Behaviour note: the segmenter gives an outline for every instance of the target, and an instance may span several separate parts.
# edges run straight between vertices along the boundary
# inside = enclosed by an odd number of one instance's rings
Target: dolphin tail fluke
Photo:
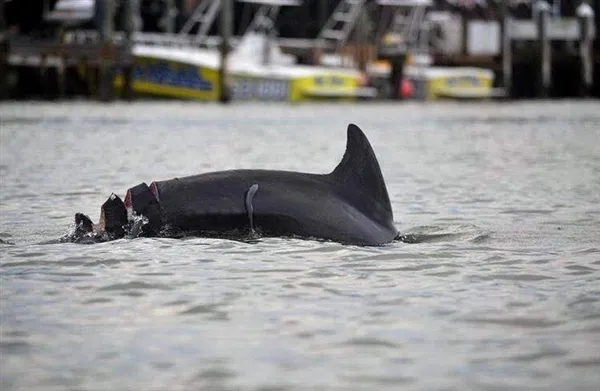
[[[341,186],[346,194],[346,198],[351,202],[364,213],[384,225],[393,225],[393,214],[386,185],[376,156],[368,140],[362,130],[354,124],[349,124],[347,131],[347,142],[345,152],[341,161],[330,175],[337,186]]]

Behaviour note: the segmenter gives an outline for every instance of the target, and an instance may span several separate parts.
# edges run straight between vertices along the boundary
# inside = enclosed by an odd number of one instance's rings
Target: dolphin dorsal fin
[[[342,186],[345,198],[361,211],[383,224],[389,224],[393,222],[393,214],[387,190],[378,161],[370,144],[362,130],[356,124],[349,124],[347,130],[347,140],[346,149],[340,164],[329,174],[336,186]]]

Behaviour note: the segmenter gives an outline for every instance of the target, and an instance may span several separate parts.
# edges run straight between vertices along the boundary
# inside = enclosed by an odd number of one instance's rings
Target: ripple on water
[[[180,299],[179,300],[175,300],[164,303],[163,306],[167,307],[176,306],[186,305],[190,303],[190,300]]]
[[[158,283],[149,283],[141,281],[132,281],[125,283],[112,284],[96,289],[99,291],[119,291],[142,290],[172,290],[173,288],[167,285]]]
[[[575,251],[575,254],[583,254],[594,253],[598,253],[600,252],[600,248],[585,248],[587,249],[583,249]],[[597,261],[596,264],[600,263],[600,260]]]
[[[30,343],[24,340],[12,339],[7,340],[3,339],[0,343],[0,358],[4,354],[11,355],[27,353],[32,347]]]
[[[377,267],[377,266],[362,268],[358,268],[355,270],[362,271],[367,271],[390,272],[418,272],[431,269],[436,269],[442,267],[450,266],[451,267],[455,267],[454,265],[450,265],[445,263],[423,263],[418,265],[412,266],[390,267]]]
[[[598,176],[600,163],[597,104],[558,102],[508,104],[362,105],[358,111],[335,105],[302,106],[236,105],[235,109],[164,102],[108,106],[84,103],[0,104],[0,118],[32,118],[0,127],[0,169],[2,176],[0,195],[0,385],[1,390],[132,389],[293,391],[324,390],[558,390],[572,388],[598,391],[600,361],[595,344],[600,333],[599,242]],[[253,243],[201,238],[124,240],[91,246],[39,243],[61,237],[76,211],[97,211],[107,188],[202,171],[237,167],[298,168],[323,173],[337,163],[345,142],[344,134],[330,129],[346,124],[349,112],[363,123],[383,168],[399,227],[409,240],[371,249],[310,240],[263,238]]]
[[[84,257],[83,266],[89,267],[104,266],[113,266],[118,265],[125,262],[125,263],[130,262],[138,262],[138,261],[130,259],[114,259],[110,258],[104,259],[100,259],[91,261],[87,260]]]
[[[115,300],[108,298],[91,298],[93,299],[89,299],[82,302],[83,305],[102,304],[106,304],[111,303]]]
[[[600,368],[600,357],[592,357],[588,358],[584,358],[580,359],[570,360],[567,361],[567,365],[571,367],[585,367]]]
[[[178,314],[184,316],[190,316],[199,315],[203,316],[203,319],[215,321],[229,321],[229,315],[227,311],[222,309],[228,305],[227,303],[211,303],[209,304],[200,304],[194,305],[186,309],[179,312]]]
[[[572,272],[568,273],[568,274],[573,275],[584,275],[591,274],[597,271],[595,268],[587,267],[589,266],[579,265],[568,265],[564,268]]]
[[[564,321],[550,320],[544,318],[522,317],[501,317],[503,318],[495,317],[463,317],[456,320],[461,322],[483,324],[524,328],[550,328],[564,324]]]
[[[24,337],[28,337],[29,335],[30,334],[26,331],[22,330],[0,330],[1,335],[7,337],[13,337],[17,338]]]
[[[518,215],[523,214],[525,215],[530,214],[539,214],[546,215],[555,212],[555,210],[553,209],[509,209],[501,211],[498,213],[505,214],[514,214]]]
[[[567,350],[555,348],[550,348],[545,350],[544,350],[533,353],[519,354],[511,356],[507,359],[514,361],[519,362],[534,362],[546,359],[553,359],[567,356],[570,352]]]
[[[410,376],[392,375],[383,374],[376,376],[368,376],[363,375],[355,376],[343,376],[342,379],[347,381],[353,384],[363,384],[368,386],[369,388],[374,387],[379,387],[383,386],[387,387],[392,386],[404,386],[408,385],[417,381],[418,380]]]
[[[369,337],[355,337],[343,342],[343,345],[363,347],[387,348],[390,349],[400,349],[402,345],[391,341],[379,338]]]
[[[281,273],[285,274],[290,273],[298,273],[305,272],[305,268],[265,268],[261,269],[255,269],[250,271],[251,273],[256,274],[264,274],[273,273],[277,274]]]
[[[21,258],[28,258],[45,257],[49,254],[45,252],[26,251],[28,250],[24,249],[22,251],[18,251],[14,253],[13,254],[14,257]]]
[[[582,304],[586,304],[600,302],[600,295],[591,293],[590,294],[580,295],[574,300],[568,303],[568,306],[576,306]]]
[[[494,280],[520,281],[534,281],[551,280],[556,278],[554,277],[542,275],[522,274],[493,274],[489,275],[473,275],[468,278],[485,281]]]

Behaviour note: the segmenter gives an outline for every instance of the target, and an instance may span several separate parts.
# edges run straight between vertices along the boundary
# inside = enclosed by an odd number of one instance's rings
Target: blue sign
[[[322,86],[327,85],[336,87],[343,86],[345,81],[344,78],[338,76],[332,75],[330,76],[319,76],[314,78],[314,83],[319,86]]]
[[[184,64],[177,64],[171,67],[167,61],[158,61],[156,62],[150,62],[143,64],[137,64],[134,70],[133,79],[135,80],[170,86],[203,91],[212,91],[212,82],[202,78],[198,71],[198,67]]]
[[[452,87],[461,86],[465,86],[467,85],[475,87],[480,86],[480,82],[478,78],[471,76],[466,76],[462,77],[454,77],[447,79],[446,84],[447,86]]]
[[[289,89],[289,82],[285,80],[250,78],[240,78],[234,80],[232,95],[233,99],[240,100],[249,100],[254,99],[272,101],[284,101],[288,99]]]

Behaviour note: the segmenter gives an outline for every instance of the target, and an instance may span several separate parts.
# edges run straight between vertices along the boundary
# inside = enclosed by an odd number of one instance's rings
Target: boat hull
[[[419,100],[458,99],[467,99],[471,100],[484,99],[492,97],[494,92],[493,88],[494,76],[492,71],[485,69],[465,67],[448,68],[442,67],[407,67],[406,74],[406,78],[411,82],[413,89],[413,98]]]
[[[375,92],[361,87],[361,76],[358,72],[346,69],[303,66],[293,64],[266,66],[237,62],[229,67],[228,84],[232,100],[241,101],[263,101],[296,102],[319,100],[346,100],[351,101],[361,98],[373,97]],[[174,56],[165,50],[149,54],[136,54],[132,79],[132,88],[136,94],[165,98],[205,101],[217,101],[220,96],[219,70],[218,58],[215,53],[199,51],[187,61],[184,56]],[[115,79],[116,88],[121,89],[124,84],[123,74],[119,72]]]

